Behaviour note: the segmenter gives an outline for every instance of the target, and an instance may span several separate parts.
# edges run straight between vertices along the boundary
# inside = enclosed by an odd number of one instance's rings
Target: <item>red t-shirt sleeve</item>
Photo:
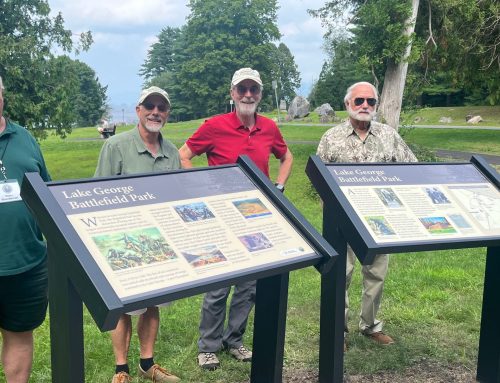
[[[186,144],[195,155],[199,155],[207,152],[213,150],[213,144],[215,133],[215,127],[211,125],[208,121],[205,121],[193,134],[186,142]]]
[[[280,158],[284,156],[287,151],[288,148],[286,143],[278,127],[276,127],[276,131],[274,141],[272,147],[272,152],[276,158],[280,159]]]

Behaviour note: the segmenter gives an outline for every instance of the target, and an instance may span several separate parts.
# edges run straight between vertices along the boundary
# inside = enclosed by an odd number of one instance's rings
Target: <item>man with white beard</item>
[[[375,87],[367,82],[358,82],[349,87],[344,100],[346,108],[349,114],[349,119],[345,122],[328,130],[321,138],[316,154],[325,162],[416,162],[417,158],[394,129],[387,125],[373,121],[378,101],[378,93]],[[388,254],[381,254],[376,256],[372,265],[362,266],[363,283],[362,300],[359,327],[362,334],[382,345],[388,345],[394,343],[393,339],[382,331],[383,323],[375,318],[380,307],[385,277],[387,273],[389,258]],[[348,247],[346,275],[346,293],[345,326],[347,334],[348,312],[349,304],[347,290],[351,281],[356,257],[351,248]],[[344,351],[347,346],[344,342]]]
[[[105,142],[101,150],[94,177],[122,175],[151,172],[166,171],[180,168],[180,161],[177,149],[170,141],[164,139],[160,131],[167,121],[171,107],[169,96],[163,89],[153,86],[142,91],[136,107],[136,113],[139,120],[138,124],[135,128],[111,137]],[[159,326],[159,312],[158,307],[148,307],[147,309],[139,310],[122,315],[119,320],[116,329],[111,332],[111,336],[116,365],[112,383],[128,383],[132,381],[129,370],[128,361],[128,354],[132,332],[132,326],[131,315],[140,315],[137,324],[137,330],[140,346],[140,361],[138,369],[138,375],[151,381],[173,383],[181,380],[153,361],[154,348]]]
[[[293,157],[274,121],[256,113],[257,107],[262,97],[263,84],[259,72],[250,68],[241,68],[234,73],[231,83],[230,94],[235,106],[235,111],[213,117],[204,122],[179,150],[182,168],[192,168],[191,158],[206,153],[209,166],[235,164],[239,155],[247,155],[269,178],[269,158],[271,153],[280,160],[279,170],[275,182],[277,188],[283,192],[285,184],[291,172]],[[255,297],[256,281],[249,281],[235,286],[230,306],[227,328],[223,329],[226,316],[226,304],[231,288],[224,288],[206,293],[201,311],[200,336],[198,343],[198,363],[201,368],[213,371],[221,365],[215,353],[224,348],[237,360],[251,362],[252,352],[243,345],[243,338],[249,314],[254,304]]]

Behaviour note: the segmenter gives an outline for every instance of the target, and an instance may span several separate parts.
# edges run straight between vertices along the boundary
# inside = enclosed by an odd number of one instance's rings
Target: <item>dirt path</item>
[[[370,375],[350,375],[346,374],[344,377],[344,383],[470,383],[475,382],[475,371],[468,369],[463,366],[449,366],[430,361],[425,360],[400,372],[392,372],[388,371],[375,373]],[[318,383],[318,372],[309,370],[290,370],[286,369],[284,373],[283,383]]]

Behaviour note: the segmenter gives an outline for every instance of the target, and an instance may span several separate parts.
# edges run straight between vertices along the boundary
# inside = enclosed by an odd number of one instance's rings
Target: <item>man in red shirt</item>
[[[280,191],[284,191],[284,186],[291,172],[293,157],[274,121],[256,113],[257,107],[262,97],[263,84],[258,71],[248,68],[242,68],[234,73],[231,83],[230,95],[235,105],[235,112],[219,115],[206,120],[179,150],[182,168],[192,168],[192,157],[205,153],[210,166],[236,163],[238,155],[247,155],[269,178],[269,159],[271,152],[280,162],[279,170],[275,185]],[[203,369],[214,370],[219,367],[220,363],[215,353],[224,347],[237,360],[250,362],[253,353],[245,347],[242,340],[249,314],[254,304],[256,284],[255,280],[235,285],[231,301],[227,328],[224,329],[226,314],[226,304],[231,287],[224,288],[206,293],[201,312],[198,364]]]

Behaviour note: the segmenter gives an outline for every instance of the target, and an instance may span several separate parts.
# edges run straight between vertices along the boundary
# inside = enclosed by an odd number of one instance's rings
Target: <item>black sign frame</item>
[[[241,156],[236,165],[231,165],[164,172],[139,174],[128,176],[108,177],[45,183],[37,173],[26,173],[21,190],[22,197],[36,218],[47,240],[49,263],[49,296],[50,302],[52,366],[53,382],[84,382],[83,327],[83,302],[101,331],[107,331],[115,328],[121,314],[142,308],[202,293],[249,280],[257,280],[257,290],[254,327],[254,357],[252,361],[251,382],[281,382],[285,330],[289,272],[313,265],[321,272],[327,272],[335,262],[337,254],[329,244],[256,166],[248,157]],[[125,303],[119,298],[78,234],[69,221],[61,206],[50,191],[50,187],[54,186],[131,178],[167,177],[171,174],[209,172],[228,167],[238,167],[243,173],[273,204],[290,224],[314,250],[316,254],[291,262],[284,261],[280,264],[225,276],[216,276],[206,283],[170,289],[166,292],[155,292]]]

